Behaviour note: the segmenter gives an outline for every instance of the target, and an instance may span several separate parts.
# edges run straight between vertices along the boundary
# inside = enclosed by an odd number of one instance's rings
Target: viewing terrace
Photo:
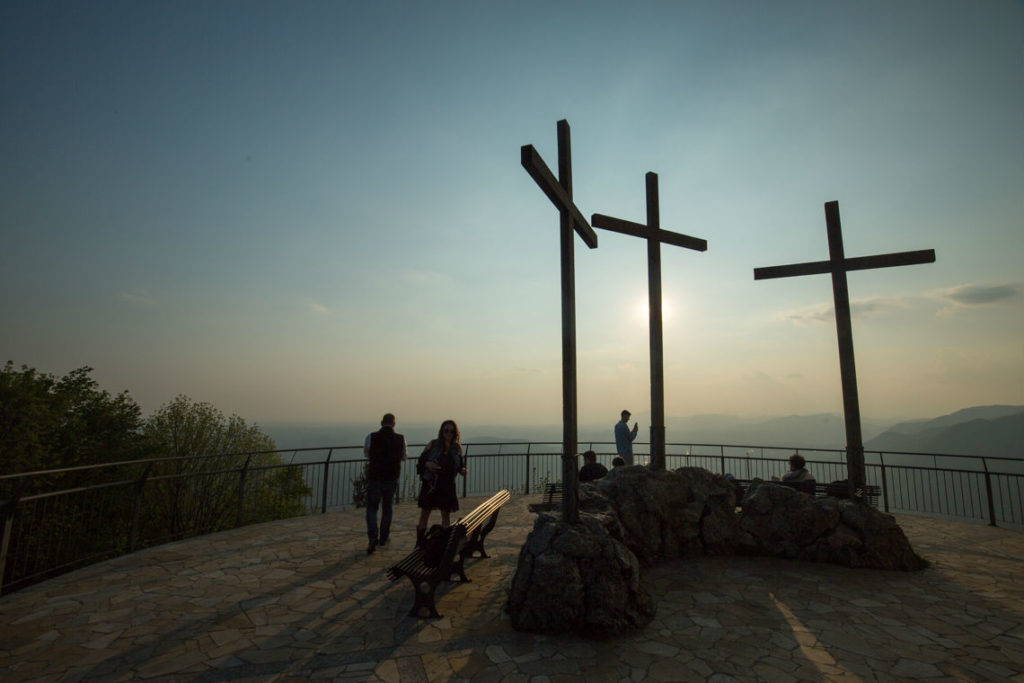
[[[924,572],[899,573],[754,557],[701,557],[644,568],[643,581],[659,606],[654,622],[637,634],[597,642],[573,636],[543,636],[513,631],[502,609],[519,551],[534,521],[526,506],[535,501],[547,471],[558,472],[557,449],[535,444],[470,444],[463,513],[471,509],[499,478],[520,492],[503,509],[487,543],[490,558],[469,560],[467,572],[473,582],[439,590],[440,620],[409,618],[409,585],[388,582],[385,571],[411,549],[418,510],[410,501],[397,505],[391,545],[366,556],[364,514],[347,500],[362,462],[349,449],[324,449],[325,454],[288,452],[281,467],[302,469],[310,489],[305,516],[262,522],[249,519],[243,494],[237,519],[254,522],[237,528],[156,545],[134,518],[160,481],[127,478],[56,496],[34,493],[5,503],[6,577],[18,564],[19,536],[44,517],[60,515],[68,496],[91,496],[99,507],[121,499],[135,551],[22,587],[7,584],[0,602],[0,669],[4,680],[539,680],[1024,680],[1024,535],[1020,531],[1021,474],[992,462],[942,461],[945,456],[913,456],[927,467],[904,464],[894,454],[868,454],[868,483],[884,483],[881,506],[904,511],[915,500],[923,509],[895,514],[917,552],[932,563]],[[686,464],[762,477],[782,470],[788,448],[677,445],[667,461],[670,469]],[[818,472],[841,474],[841,453],[800,450]],[[244,483],[235,489],[243,493],[265,474],[242,466],[210,469]],[[135,465],[120,465],[121,478]]]

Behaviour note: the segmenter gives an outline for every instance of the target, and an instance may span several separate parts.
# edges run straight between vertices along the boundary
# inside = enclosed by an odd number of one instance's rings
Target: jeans
[[[393,513],[393,505],[394,497],[397,487],[397,481],[368,480],[366,496],[366,515],[367,531],[369,539],[378,539],[381,544],[385,543],[389,536]],[[377,509],[379,504],[381,508],[380,526],[378,535]]]

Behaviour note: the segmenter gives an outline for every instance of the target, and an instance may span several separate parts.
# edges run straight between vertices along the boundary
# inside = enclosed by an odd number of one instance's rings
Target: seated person
[[[613,460],[612,463],[613,468],[624,467],[625,463],[624,459],[620,456],[616,456]]]
[[[596,462],[596,454],[593,450],[589,450],[583,453],[584,463],[579,473],[579,480],[581,483],[601,478],[607,474],[607,469],[602,465]]]
[[[814,496],[816,482],[815,478],[809,473],[805,467],[806,462],[802,455],[795,453],[789,457],[790,471],[784,474],[781,479],[773,476],[772,480],[782,483]]]

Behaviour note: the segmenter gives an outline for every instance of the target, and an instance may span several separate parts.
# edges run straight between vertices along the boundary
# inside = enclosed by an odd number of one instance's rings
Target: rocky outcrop
[[[580,509],[614,515],[622,526],[624,542],[643,564],[652,564],[672,559],[710,554],[729,554],[735,551],[738,539],[738,529],[735,518],[735,501],[731,486],[724,478],[700,468],[682,468],[672,471],[654,471],[642,466],[615,468],[605,477],[580,486]]]
[[[580,524],[567,524],[546,513],[540,514],[520,553],[509,596],[508,609],[514,629],[548,634],[572,632],[598,638],[620,635],[643,627],[654,617],[655,609],[653,601],[640,585],[640,566],[636,557],[622,541],[621,527],[615,518],[601,513],[581,512]]]
[[[913,550],[907,538],[892,516],[866,505],[831,497],[812,497],[787,487],[766,483],[751,486],[742,502],[742,512],[739,518],[739,548],[741,552],[845,565],[851,567],[911,571],[923,568],[926,563]]]
[[[742,512],[736,512],[735,488],[726,478],[699,468],[683,468],[673,471],[652,471],[642,466],[615,468],[601,479],[579,485],[580,524],[565,524],[558,513],[540,513],[521,551],[507,606],[515,629],[543,633],[575,632],[594,637],[616,636],[643,627],[654,617],[654,602],[640,584],[640,567],[678,558],[737,553],[772,556],[866,568],[912,570],[923,568],[926,564],[914,551],[892,516],[865,505],[829,497],[816,498],[787,487],[768,483],[751,486],[743,501]]]

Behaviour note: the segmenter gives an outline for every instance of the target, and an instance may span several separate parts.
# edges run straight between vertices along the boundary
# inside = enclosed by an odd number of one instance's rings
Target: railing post
[[[0,529],[0,595],[3,594],[4,579],[6,571],[6,564],[10,540],[12,532],[14,515],[21,496],[20,490],[16,490],[10,499],[0,503],[0,513],[2,513],[2,529]]]
[[[246,461],[241,470],[238,492],[238,502],[236,518],[236,527],[242,526],[245,488],[245,482],[251,455],[247,455]]]
[[[530,464],[531,448],[532,444],[528,442],[527,447],[526,457],[525,482],[525,489],[524,493],[529,496],[530,492]]]
[[[325,514],[327,509],[328,486],[330,461],[333,452],[333,448],[330,448],[324,464],[324,470],[322,490],[322,497],[321,514]]]
[[[141,514],[141,502],[143,489],[150,473],[152,467],[152,463],[148,463],[139,479],[135,485],[135,492],[132,519],[128,542],[127,553],[135,552],[137,540],[139,519]]]
[[[720,472],[722,475],[726,474],[725,463],[724,449],[724,445],[720,444],[719,446],[720,450]]]
[[[880,461],[880,472],[881,480],[880,485],[883,502],[883,509],[885,512],[889,512],[889,504],[887,494],[887,484],[886,469],[884,461],[884,455],[881,451],[878,453]]]
[[[985,472],[985,482],[989,513],[989,526],[997,527],[996,520],[991,480],[991,476],[987,466],[987,459],[982,456],[982,462]]]
[[[467,443],[463,459],[463,466],[467,468],[468,472],[468,463],[470,447],[471,445]],[[463,476],[462,485],[462,497],[465,498],[467,489],[467,476]]]

